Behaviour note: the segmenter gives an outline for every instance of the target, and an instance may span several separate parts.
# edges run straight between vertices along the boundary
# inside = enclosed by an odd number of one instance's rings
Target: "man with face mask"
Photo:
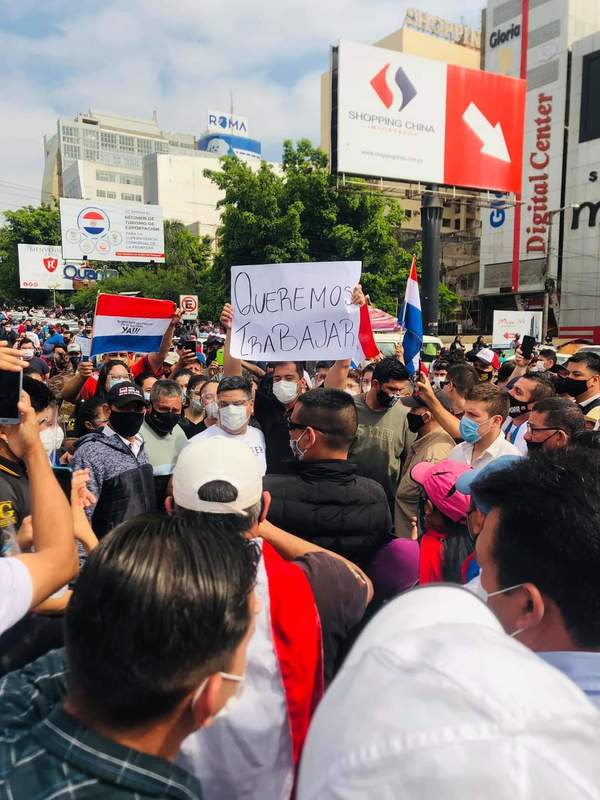
[[[455,446],[447,458],[451,460],[466,464],[474,468],[480,468],[501,456],[510,455],[519,456],[519,449],[502,435],[502,426],[508,414],[509,402],[507,395],[492,384],[478,384],[472,388],[465,398],[465,414],[460,421],[460,431],[463,442]]]
[[[454,440],[441,426],[436,420],[423,399],[416,396],[402,398],[403,405],[408,409],[407,420],[409,432],[416,434],[416,439],[409,448],[404,463],[395,499],[394,522],[394,529],[397,536],[409,538],[411,534],[412,519],[417,515],[421,488],[411,477],[411,471],[418,463],[425,462],[435,463],[446,459],[455,446]],[[439,389],[434,395],[445,410],[451,411],[450,397]]]
[[[594,353],[581,350],[570,358],[566,363],[565,367],[568,373],[567,377],[559,381],[557,388],[559,394],[567,394],[573,397],[583,412],[587,413],[600,405],[600,356]]]
[[[231,376],[221,380],[217,388],[216,400],[218,411],[218,423],[197,434],[190,439],[189,444],[216,437],[233,438],[246,444],[258,461],[261,475],[266,473],[266,448],[265,439],[261,430],[248,424],[253,413],[252,388],[249,381],[245,378],[237,376]]]
[[[78,441],[71,464],[72,469],[89,469],[90,480],[87,486],[98,501],[85,509],[98,538],[102,537],[118,524],[135,515],[155,510],[156,504],[152,467],[144,448],[144,441],[139,432],[144,420],[147,405],[142,392],[136,385],[128,381],[122,381],[113,386],[108,393],[107,401],[110,411],[107,424],[99,430],[86,435]]]
[[[535,403],[555,395],[554,382],[542,373],[530,373],[526,375],[510,381],[506,387],[507,395],[509,402],[509,415],[503,426],[503,431],[506,439],[514,445],[522,455],[527,455],[528,451],[525,435],[527,431],[527,423]]]
[[[291,473],[282,475],[267,475],[263,482],[263,488],[272,495],[268,519],[277,527],[292,531],[345,557],[366,569],[377,551],[389,540],[392,526],[387,498],[381,486],[371,479],[358,475],[356,465],[348,461],[348,450],[356,434],[358,423],[355,402],[346,392],[332,389],[313,389],[300,396],[291,413],[289,424],[290,445],[297,459]]]
[[[153,470],[157,507],[162,509],[167,492],[167,486],[179,454],[188,442],[184,432],[178,424],[181,418],[182,408],[182,393],[178,383],[170,380],[159,380],[154,383],[150,391],[149,404],[140,433],[144,441],[145,451]]]
[[[481,585],[487,596],[487,601],[507,632],[573,680],[596,705],[600,706],[600,604],[598,576],[600,568],[600,536],[598,524],[600,489],[600,472],[597,452],[575,447],[539,454],[536,459],[522,459],[507,468],[473,482],[473,491],[486,509],[485,521],[476,543],[477,559],[481,568]]]
[[[480,349],[473,360],[473,364],[478,374],[480,382],[493,382],[500,365],[498,356],[489,348]]]
[[[577,404],[566,398],[550,397],[535,404],[528,420],[525,436],[529,453],[545,450],[559,449],[568,446],[578,433],[585,430],[585,417]]]

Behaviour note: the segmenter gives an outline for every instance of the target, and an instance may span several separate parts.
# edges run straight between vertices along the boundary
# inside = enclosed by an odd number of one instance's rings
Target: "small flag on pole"
[[[411,267],[406,286],[405,301],[403,305],[401,318],[399,321],[404,330],[403,344],[405,363],[408,372],[410,376],[418,373],[420,360],[420,352],[423,340],[423,328],[418,281],[416,266],[416,258],[413,254]]]
[[[91,351],[92,356],[110,352],[125,351],[143,353],[154,352],[160,349],[162,338],[170,323],[176,307],[172,301],[140,298],[117,295],[99,294],[96,303]]]

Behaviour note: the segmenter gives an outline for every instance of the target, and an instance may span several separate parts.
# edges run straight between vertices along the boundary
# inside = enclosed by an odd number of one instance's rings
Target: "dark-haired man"
[[[331,680],[339,647],[350,629],[360,621],[373,588],[357,566],[317,545],[283,531],[265,521],[269,513],[270,495],[264,491],[258,464],[246,446],[232,437],[195,441],[183,450],[175,470],[173,487],[176,512],[192,520],[199,538],[208,530],[255,538],[262,549],[255,590],[263,603],[248,650],[245,692],[238,703],[206,730],[189,737],[183,744],[180,762],[201,778],[205,800],[221,800],[225,798],[291,798],[294,779],[310,719],[323,691],[323,677]]]
[[[349,459],[357,464],[359,474],[374,480],[382,486],[387,496],[390,509],[394,508],[395,495],[399,480],[402,455],[415,437],[410,433],[407,423],[407,408],[398,400],[411,394],[411,389],[408,373],[405,366],[395,358],[385,358],[377,364],[373,373],[371,388],[364,398],[358,396],[354,398],[358,414],[358,426],[357,435],[350,450]]]
[[[174,763],[184,737],[211,724],[243,685],[247,648],[258,606],[253,590],[258,556],[256,546],[236,535],[204,531],[201,537],[187,520],[147,514],[122,525],[92,551],[66,612],[66,651],[53,651],[21,671],[11,673],[0,685],[0,784],[6,796],[31,800],[53,797],[122,799],[165,798],[196,800],[203,796],[201,784]]]
[[[528,420],[525,438],[529,452],[536,451],[541,449],[550,450],[563,448],[570,444],[575,436],[585,429],[585,418],[579,406],[568,399],[557,397],[550,397],[535,404]]]
[[[571,678],[594,703],[600,706],[600,595],[598,580],[600,568],[600,535],[598,524],[600,489],[600,472],[597,452],[581,448],[564,448],[550,452],[542,452],[533,459],[522,459],[507,468],[473,481],[472,491],[486,510],[485,522],[476,542],[477,559],[482,571],[481,584],[487,594],[488,604],[496,614],[506,631]]]
[[[266,471],[266,447],[265,438],[261,430],[248,424],[253,413],[254,405],[252,397],[252,386],[249,380],[240,376],[231,376],[222,379],[218,385],[216,400],[218,408],[218,423],[197,434],[191,439],[189,444],[196,441],[209,439],[218,436],[227,438],[233,437],[238,441],[244,442],[258,460],[262,476]]]
[[[527,455],[528,450],[525,435],[527,431],[527,425],[533,406],[537,402],[555,395],[555,390],[553,381],[544,375],[537,373],[530,373],[507,383],[507,394],[509,401],[509,415],[503,427],[503,431],[508,441],[515,445],[522,455]]]
[[[595,353],[581,350],[567,361],[565,365],[568,375],[562,382],[564,392],[574,397],[578,405],[585,414],[600,405],[600,356]]]
[[[374,480],[357,475],[357,466],[348,461],[348,452],[357,431],[357,412],[353,398],[343,391],[332,389],[313,389],[300,396],[292,411],[289,423],[291,447],[297,458],[290,474],[266,476],[263,488],[272,495],[268,519],[275,525],[347,558],[366,569],[378,549],[388,540],[392,528],[390,512],[385,492]]]
[[[450,399],[450,410],[437,398],[433,386],[425,375],[420,375],[417,383],[418,395],[430,410],[434,418],[451,437],[457,440],[461,438],[459,427],[459,421],[464,413],[465,399],[468,393],[479,381],[478,374],[473,366],[466,364],[455,364],[449,368],[445,385],[441,391]]]

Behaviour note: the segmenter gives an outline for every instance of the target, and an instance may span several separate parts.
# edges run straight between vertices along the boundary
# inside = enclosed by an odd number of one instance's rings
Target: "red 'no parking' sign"
[[[195,295],[180,295],[180,301],[179,306],[182,312],[182,319],[193,320],[198,318],[198,297]]]

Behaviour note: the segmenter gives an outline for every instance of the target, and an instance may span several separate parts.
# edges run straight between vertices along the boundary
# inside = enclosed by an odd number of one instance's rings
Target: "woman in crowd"
[[[206,429],[205,419],[206,415],[202,400],[202,389],[208,382],[208,378],[204,376],[199,376],[193,375],[189,380],[187,387],[187,400],[182,417],[179,424],[188,439],[201,432]]]
[[[131,380],[131,375],[129,369],[122,360],[112,359],[103,364],[100,370],[94,397],[99,398],[105,402],[111,388],[117,383]]]
[[[135,377],[134,381],[144,394],[145,400],[150,401],[150,391],[157,379],[153,372],[145,371]]]

